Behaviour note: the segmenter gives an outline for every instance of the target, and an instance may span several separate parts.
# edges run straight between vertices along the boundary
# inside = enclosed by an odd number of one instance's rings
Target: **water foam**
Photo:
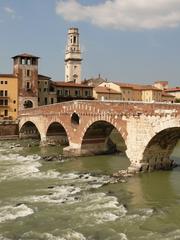
[[[19,217],[25,217],[34,213],[34,211],[30,208],[25,205],[26,204],[22,204],[18,206],[10,206],[10,205],[8,206],[0,207],[0,223],[3,223],[10,220],[14,220],[18,218]]]
[[[0,161],[2,168],[0,174],[0,181],[7,180],[11,180],[15,178],[25,178],[29,177],[34,173],[40,172],[39,171],[39,167],[40,169],[41,165],[39,161],[40,157],[37,155],[30,155],[25,157],[18,154],[11,154],[11,153],[7,155],[0,155]]]
[[[47,240],[86,240],[86,238],[81,233],[74,231],[70,229],[71,230],[66,230],[66,233],[62,234],[62,236],[56,236],[50,233],[39,233],[31,231],[31,232],[24,233],[21,239],[30,239]]]
[[[29,196],[24,198],[23,201],[30,202],[43,202],[56,204],[67,203],[73,203],[75,202],[75,198],[74,196],[75,194],[80,192],[82,190],[78,187],[70,186],[65,186],[61,185],[63,186],[57,186],[51,189],[51,193],[47,195],[35,196]]]
[[[2,235],[0,235],[0,240],[9,240],[11,239],[7,238]]]
[[[87,223],[89,225],[100,224],[106,222],[114,221],[125,216],[127,212],[126,208],[123,205],[119,204],[116,197],[106,195],[105,193],[88,193],[90,194],[85,194],[81,199],[81,206],[76,208],[75,210],[77,215],[83,215],[83,221]]]

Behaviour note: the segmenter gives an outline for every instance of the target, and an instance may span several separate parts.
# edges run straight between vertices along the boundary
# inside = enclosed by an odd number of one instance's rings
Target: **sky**
[[[67,32],[69,27],[79,27],[80,39],[83,60],[82,63],[82,79],[96,77],[100,74],[109,81],[118,81],[122,82],[150,84],[158,80],[169,81],[170,86],[180,86],[180,0],[156,0],[152,1],[148,0],[28,0],[0,0],[0,73],[12,73],[12,69],[13,63],[11,57],[21,53],[29,53],[40,57],[39,64],[39,73],[50,76],[54,81],[64,81],[64,55],[67,38]]]

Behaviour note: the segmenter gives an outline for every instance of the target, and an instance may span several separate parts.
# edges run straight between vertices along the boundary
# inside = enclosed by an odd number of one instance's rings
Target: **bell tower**
[[[13,74],[17,76],[18,78],[18,86],[19,106],[19,111],[20,111],[26,108],[37,107],[38,105],[38,59],[40,58],[26,53],[22,53],[24,54],[17,55],[13,57],[12,57],[14,62],[13,67]]]
[[[65,82],[70,82],[81,83],[81,61],[82,61],[81,57],[81,53],[79,39],[79,35],[78,28],[70,28],[68,31],[68,36],[66,49],[65,56]]]

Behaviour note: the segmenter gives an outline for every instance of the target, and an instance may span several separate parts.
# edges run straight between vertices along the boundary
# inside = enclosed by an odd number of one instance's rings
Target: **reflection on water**
[[[79,239],[84,240],[93,240],[100,239],[115,240],[153,239],[163,240],[180,239],[180,210],[179,206],[180,202],[180,169],[179,167],[171,171],[162,171],[138,175],[128,179],[126,183],[109,184],[110,174],[119,170],[127,168],[130,163],[125,157],[118,155],[112,155],[66,159],[62,162],[57,161],[49,162],[41,160],[40,156],[55,154],[61,154],[62,150],[60,147],[39,148],[35,142],[27,141],[15,148],[17,143],[9,142],[0,142],[0,240],[11,240],[18,239],[25,240],[29,239],[75,240]],[[180,142],[172,155],[173,159],[180,160]]]

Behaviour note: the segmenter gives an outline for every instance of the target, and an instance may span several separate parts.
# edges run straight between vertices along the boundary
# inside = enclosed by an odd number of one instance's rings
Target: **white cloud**
[[[15,10],[9,7],[4,7],[4,11],[13,18],[15,18]]]
[[[134,30],[139,29],[150,29],[178,27],[180,24],[180,0],[105,0],[104,3],[100,3],[95,5],[85,5],[81,4],[78,0],[60,0],[57,4],[56,9],[56,13],[62,16],[65,20],[70,21],[86,21],[90,22],[95,25],[102,27],[106,27],[118,29],[130,29]]]

